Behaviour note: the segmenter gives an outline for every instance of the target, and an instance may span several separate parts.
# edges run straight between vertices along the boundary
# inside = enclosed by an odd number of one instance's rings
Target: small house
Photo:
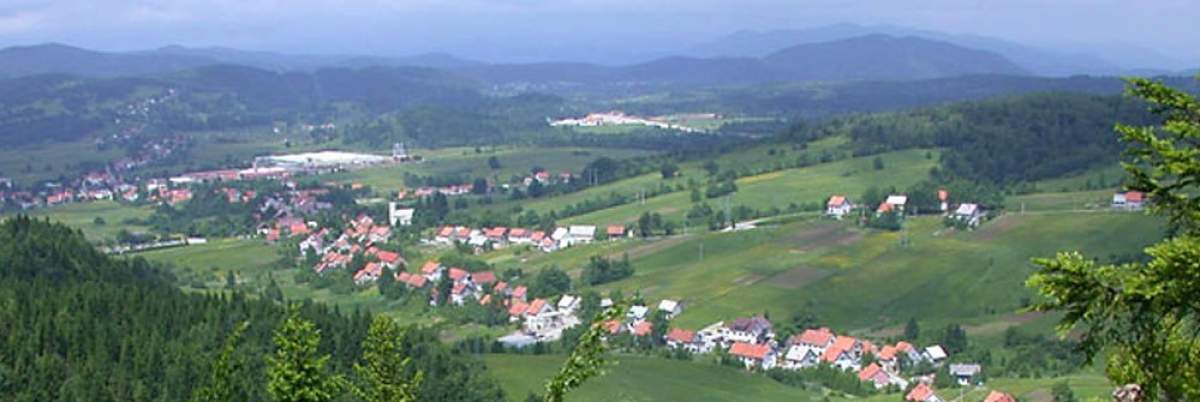
[[[981,372],[981,366],[978,364],[950,364],[948,369],[950,375],[954,377],[960,385],[966,386],[972,384]]]
[[[970,203],[964,203],[959,205],[953,214],[951,218],[963,223],[968,227],[977,227],[981,221],[984,214],[982,209],[978,204]]]
[[[1112,207],[1115,209],[1129,210],[1134,211],[1143,209],[1145,204],[1145,194],[1138,191],[1127,191],[1114,194],[1112,202]]]
[[[747,369],[758,367],[769,370],[774,367],[776,358],[770,345],[766,344],[757,344],[741,342],[735,342],[729,350],[729,354],[738,359],[744,364]]]
[[[826,215],[838,219],[840,219],[849,214],[853,208],[853,205],[848,198],[842,195],[834,195],[828,200],[827,205]]]
[[[659,302],[658,311],[663,311],[666,315],[668,319],[672,319],[682,313],[682,307],[680,302],[673,300],[665,299]]]

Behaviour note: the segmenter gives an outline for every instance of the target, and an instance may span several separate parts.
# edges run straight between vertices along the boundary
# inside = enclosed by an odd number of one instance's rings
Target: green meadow
[[[873,169],[873,157],[853,158],[804,168],[788,169],[752,176],[743,177],[737,180],[738,191],[729,197],[730,206],[745,206],[757,209],[776,207],[783,209],[792,204],[822,203],[832,194],[844,194],[855,198],[871,186],[880,185],[894,186],[901,189],[922,180],[936,163],[937,152],[929,151],[931,158],[926,158],[926,150],[907,150],[880,155],[886,166],[880,170]],[[634,223],[640,215],[647,212],[656,212],[669,219],[681,221],[691,206],[690,192],[676,192],[648,199],[644,202],[620,206],[568,218],[562,221],[569,223],[622,224]],[[720,208],[725,202],[723,198],[705,200],[714,208]]]
[[[97,201],[85,203],[72,203],[31,211],[30,215],[36,217],[44,217],[80,229],[90,241],[99,241],[116,238],[117,234],[123,229],[136,233],[146,231],[148,227],[137,225],[131,225],[124,222],[129,219],[143,219],[149,217],[153,212],[153,208],[149,206],[132,206],[120,204],[112,201]],[[96,218],[101,218],[104,224],[96,224]]]
[[[590,401],[745,401],[820,400],[818,394],[804,389],[786,386],[765,377],[734,368],[719,366],[709,363],[672,360],[656,357],[625,355],[612,356],[614,363],[606,368],[606,373],[587,382],[569,395],[571,401],[585,402]],[[490,374],[496,378],[513,401],[523,401],[531,392],[542,394],[545,381],[556,373],[566,359],[563,355],[522,355],[490,354],[483,356]]]

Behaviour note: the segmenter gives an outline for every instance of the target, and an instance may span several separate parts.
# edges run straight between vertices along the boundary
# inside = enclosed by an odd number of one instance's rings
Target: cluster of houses
[[[892,344],[876,344],[868,340],[837,334],[828,328],[808,329],[785,340],[777,339],[769,320],[762,316],[742,317],[729,322],[718,322],[698,331],[674,328],[665,334],[668,347],[683,349],[693,353],[711,353],[717,350],[724,350],[748,369],[774,369],[796,370],[815,367],[822,364],[857,373],[859,379],[878,388],[907,389],[913,383],[918,384],[910,393],[908,400],[925,402],[940,401],[931,389],[932,378],[924,377],[905,378],[900,372],[901,360],[914,364],[924,361],[939,367],[946,363],[949,356],[942,346],[936,345],[920,348],[903,341]],[[982,371],[978,364],[951,364],[948,371],[962,384],[974,383]]]
[[[526,245],[548,252],[581,244],[588,244],[596,240],[598,227],[592,225],[572,225],[564,227],[558,227],[549,232],[524,228],[493,227],[489,228],[473,228],[462,226],[444,226],[435,230],[433,238],[425,241],[428,243],[439,245],[450,245],[461,243],[480,248],[488,246],[495,248]],[[632,232],[622,225],[610,225],[604,228],[604,235],[609,239],[616,239],[629,236]]]
[[[276,228],[269,229],[268,239],[286,234],[288,236],[305,238],[298,245],[301,255],[308,256],[311,252],[321,257],[311,269],[318,274],[324,274],[333,270],[354,269],[353,281],[358,284],[363,285],[376,280],[383,274],[384,269],[398,270],[407,263],[399,253],[385,250],[380,247],[392,237],[392,228],[386,225],[377,225],[370,216],[361,215],[347,223],[347,228],[335,237],[328,228],[318,228],[317,222],[306,222],[302,219],[293,217],[282,218],[276,221]],[[355,255],[363,255],[365,262],[363,266],[351,266]]]
[[[986,215],[985,210],[977,203],[960,203],[951,211],[951,204],[949,200],[949,192],[945,190],[938,190],[937,195],[939,202],[939,210],[949,218],[963,222],[968,227],[977,227]],[[841,219],[849,215],[858,207],[846,195],[833,195],[827,200],[825,214],[830,217],[837,219]],[[908,202],[908,195],[888,195],[875,209],[876,216],[891,213],[905,213]]]

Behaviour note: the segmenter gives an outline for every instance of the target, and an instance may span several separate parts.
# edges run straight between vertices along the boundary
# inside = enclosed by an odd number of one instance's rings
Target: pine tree
[[[918,340],[920,333],[919,325],[915,318],[910,318],[906,325],[904,329],[904,336],[906,340],[910,341],[914,341]]]
[[[404,335],[400,327],[391,319],[379,314],[374,320],[362,345],[363,353],[363,364],[355,364],[355,371],[362,382],[355,390],[355,394],[365,402],[411,402],[416,400],[416,394],[423,379],[423,373],[418,371],[409,378],[408,369],[411,359],[403,355],[401,340]]]
[[[236,355],[237,346],[249,325],[249,322],[243,322],[236,327],[226,340],[221,353],[213,365],[208,384],[196,390],[193,400],[195,402],[231,402],[238,393],[234,384],[236,375],[244,364]]]
[[[326,366],[330,357],[319,353],[320,333],[315,324],[300,317],[298,307],[293,306],[288,317],[275,332],[273,339],[276,349],[274,355],[268,358],[268,393],[278,402],[318,402],[331,401],[338,395],[342,381],[340,377],[330,374]]]

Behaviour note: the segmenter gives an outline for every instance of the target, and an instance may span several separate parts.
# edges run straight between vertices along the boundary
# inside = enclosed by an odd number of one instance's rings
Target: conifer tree
[[[389,317],[378,315],[373,321],[362,345],[363,353],[361,364],[356,364],[354,369],[362,383],[355,388],[354,393],[365,402],[409,402],[416,401],[416,395],[423,378],[423,373],[418,371],[410,377],[408,373],[411,359],[404,356],[402,348],[403,330]]]
[[[298,306],[292,306],[288,317],[275,332],[273,339],[276,349],[273,356],[268,357],[268,392],[277,402],[321,402],[330,401],[337,397],[342,383],[340,376],[332,375],[326,366],[330,357],[319,353],[320,333],[315,324],[300,317]]]

